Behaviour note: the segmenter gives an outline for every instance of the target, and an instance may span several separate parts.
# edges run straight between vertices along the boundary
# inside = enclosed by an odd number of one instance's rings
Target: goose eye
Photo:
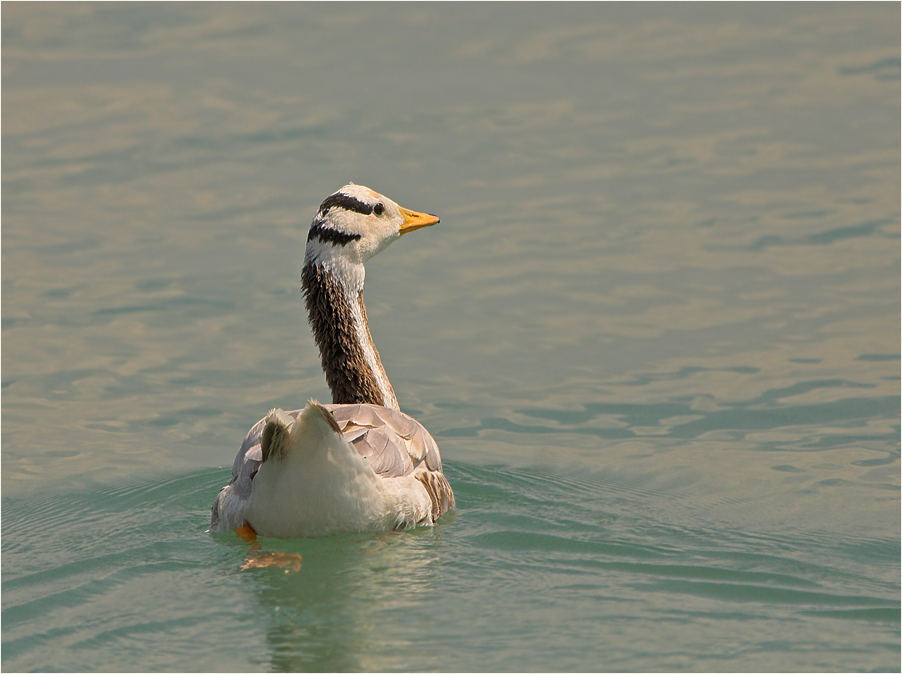
[[[381,203],[377,203],[373,208],[373,212],[377,215],[381,215],[384,211],[384,205]]]

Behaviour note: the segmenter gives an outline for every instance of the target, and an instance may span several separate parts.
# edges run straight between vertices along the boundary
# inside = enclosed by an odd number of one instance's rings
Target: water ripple
[[[763,612],[789,620],[815,616],[820,620],[864,621],[873,624],[898,623],[899,603],[892,581],[862,577],[836,564],[836,560],[868,558],[875,564],[893,563],[899,540],[835,540],[813,534],[802,538],[762,532],[724,530],[711,523],[655,519],[647,502],[666,498],[666,492],[591,476],[448,462],[446,470],[459,498],[457,511],[434,528],[397,535],[365,535],[294,541],[263,540],[266,548],[303,555],[303,566],[298,575],[239,572],[247,548],[232,534],[205,535],[210,500],[227,477],[227,470],[205,470],[159,480],[67,495],[3,500],[4,668],[97,667],[92,648],[115,652],[130,639],[141,639],[160,652],[143,665],[187,663],[187,634],[232,634],[242,624],[270,634],[273,662],[306,662],[303,643],[326,651],[312,661],[361,667],[384,651],[374,645],[368,662],[357,649],[336,660],[336,649],[350,637],[369,645],[368,620],[388,624],[395,643],[436,600],[444,606],[447,634],[454,635],[474,604],[486,609],[501,602],[524,613],[567,608],[571,617],[552,631],[565,641],[568,621],[598,620],[599,607],[621,605],[623,619],[654,610],[692,620],[694,615],[731,614],[748,621]],[[504,639],[503,632],[486,624],[486,638]],[[455,639],[449,635],[435,647],[456,649]],[[260,666],[245,655],[240,660],[247,669]],[[235,650],[214,636],[223,653]],[[511,629],[527,629],[523,622],[512,620]]]

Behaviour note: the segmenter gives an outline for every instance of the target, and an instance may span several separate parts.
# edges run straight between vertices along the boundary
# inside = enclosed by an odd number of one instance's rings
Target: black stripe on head
[[[326,226],[320,219],[315,219],[308,232],[307,242],[316,239],[324,243],[330,243],[343,246],[353,241],[358,241],[362,238],[361,234],[348,234]]]
[[[331,208],[336,207],[366,215],[372,214],[374,207],[359,200],[354,197],[339,192],[328,197],[324,200],[320,206],[319,211],[320,215],[326,215]]]

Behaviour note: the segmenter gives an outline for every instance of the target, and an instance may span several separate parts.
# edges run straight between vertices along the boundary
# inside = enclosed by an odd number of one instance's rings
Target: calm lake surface
[[[2,4],[2,665],[4,670],[822,670],[899,671],[900,653],[900,7],[897,3],[812,5]],[[209,509],[247,429],[275,405],[290,410],[329,396],[303,312],[298,283],[306,231],[321,199],[350,181],[367,185],[412,209],[438,213],[443,223],[403,239],[368,264],[367,299],[372,331],[402,406],[438,439],[459,507],[431,530],[263,543],[265,550],[301,553],[301,570],[242,569],[249,547],[233,534],[207,534]]]

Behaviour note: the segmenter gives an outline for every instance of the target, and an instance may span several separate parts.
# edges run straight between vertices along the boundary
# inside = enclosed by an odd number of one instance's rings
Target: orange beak
[[[420,228],[437,224],[440,220],[437,216],[413,211],[400,207],[398,207],[404,219],[399,230],[402,235]]]

